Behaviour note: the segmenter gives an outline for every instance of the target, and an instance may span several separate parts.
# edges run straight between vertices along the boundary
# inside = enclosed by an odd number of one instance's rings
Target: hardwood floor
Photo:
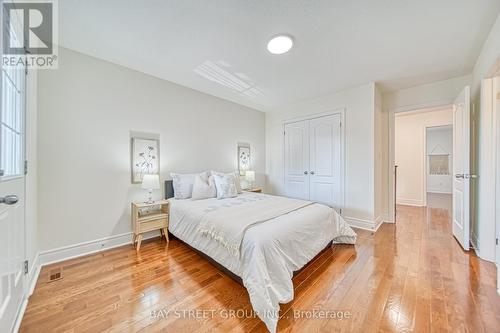
[[[324,253],[294,279],[295,300],[281,307],[283,317],[277,326],[280,332],[500,332],[500,299],[496,290],[496,269],[493,264],[481,260],[472,253],[464,253],[451,235],[449,211],[445,209],[399,206],[397,225],[383,224],[376,234],[357,229],[359,237],[356,246],[337,245]],[[177,240],[171,240],[168,245],[163,239],[145,243],[138,254],[131,245],[76,259],[43,268],[34,293],[30,299],[21,327],[21,332],[245,332],[266,332],[263,324],[258,318],[242,318],[242,312],[235,312],[232,317],[227,310],[244,310],[250,315],[251,308],[246,290]],[[297,312],[314,310],[343,311],[350,318],[338,319],[323,319],[305,318],[313,312],[300,312],[303,316],[294,316]],[[62,267],[62,279],[48,283],[49,270]],[[171,313],[165,312],[172,309],[191,311]],[[193,310],[209,310],[202,314]]]

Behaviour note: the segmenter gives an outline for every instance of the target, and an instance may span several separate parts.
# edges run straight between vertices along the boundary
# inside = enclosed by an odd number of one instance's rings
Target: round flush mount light
[[[276,36],[275,36],[268,41],[267,47],[268,51],[273,54],[283,54],[287,52],[292,48],[293,44],[293,39],[290,35],[281,34]]]

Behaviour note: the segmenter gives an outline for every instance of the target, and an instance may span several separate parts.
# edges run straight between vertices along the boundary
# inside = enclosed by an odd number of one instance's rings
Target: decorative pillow
[[[173,180],[174,197],[177,199],[189,199],[192,195],[193,187],[196,174],[186,174],[170,173]],[[204,177],[208,178],[208,172],[205,172],[198,174]]]
[[[192,199],[197,200],[201,199],[214,198],[217,196],[216,186],[214,180],[213,176],[209,176],[207,179],[204,174],[199,174],[195,176],[192,193]]]
[[[235,175],[233,174],[220,175],[220,174],[213,175],[217,191],[217,198],[220,199],[235,197],[238,195],[236,184]]]
[[[235,183],[238,195],[239,194],[243,193],[242,190],[240,180],[240,176],[238,171],[228,173],[224,173],[216,171],[211,171],[211,174],[214,175],[224,176],[227,175],[234,175],[235,179]]]

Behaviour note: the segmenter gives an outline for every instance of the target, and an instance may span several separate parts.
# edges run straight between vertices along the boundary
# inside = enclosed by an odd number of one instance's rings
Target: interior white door
[[[24,68],[8,68],[0,66],[0,184],[0,332],[10,332],[14,329],[14,325],[24,299],[25,283],[24,265],[26,248],[24,210],[24,191],[25,187],[24,166],[24,152],[25,90],[26,78]],[[15,34],[11,32],[11,39],[15,38]],[[0,41],[0,51],[2,49]]]
[[[323,203],[336,208],[342,208],[341,194],[341,118],[339,113],[334,115],[309,120],[309,125],[310,167],[310,201]]]
[[[285,147],[284,151],[285,165],[285,192],[288,197],[290,197],[309,200],[309,125],[307,121],[300,121],[302,122],[289,123],[285,125]]]
[[[453,235],[465,250],[469,250],[469,238],[470,220],[469,216],[470,194],[470,181],[471,177],[470,172],[470,87],[466,86],[456,99],[453,106],[453,172],[454,176],[453,181],[453,202],[452,225]]]

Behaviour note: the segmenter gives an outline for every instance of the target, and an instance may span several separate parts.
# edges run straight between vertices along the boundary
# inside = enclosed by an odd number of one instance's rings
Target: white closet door
[[[326,204],[335,208],[342,208],[341,165],[341,118],[339,113],[334,115],[318,118],[310,120],[309,127],[310,149],[310,200]]]
[[[308,121],[301,121],[303,122],[290,123],[285,125],[285,192],[288,197],[290,197],[309,200],[309,140]]]

